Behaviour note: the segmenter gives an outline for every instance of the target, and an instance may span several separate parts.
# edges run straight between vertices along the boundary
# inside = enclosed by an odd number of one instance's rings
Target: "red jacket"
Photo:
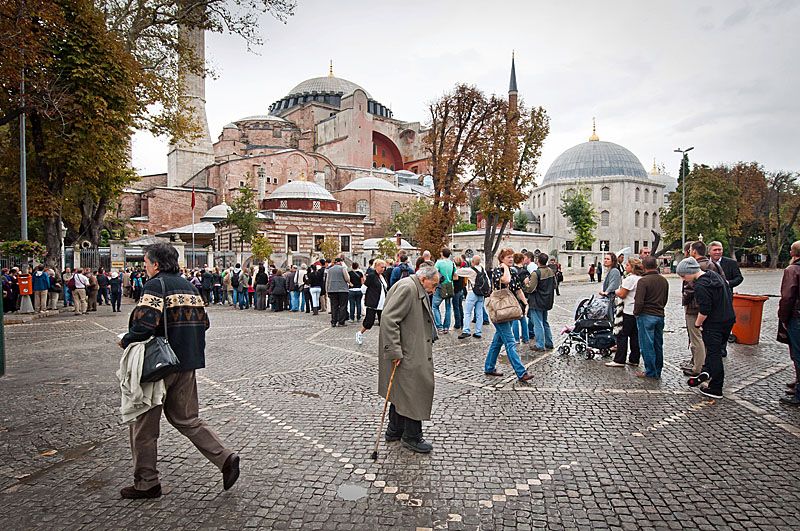
[[[781,297],[779,302],[778,317],[778,321],[786,325],[793,316],[800,315],[797,310],[800,310],[800,261],[795,260],[784,271],[781,286]]]

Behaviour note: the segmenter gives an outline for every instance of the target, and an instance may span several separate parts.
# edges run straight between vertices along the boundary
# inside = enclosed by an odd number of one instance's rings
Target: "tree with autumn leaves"
[[[487,220],[487,230],[484,244],[488,261],[496,251],[503,233],[513,219],[513,213],[526,198],[530,187],[534,184],[534,177],[543,142],[549,131],[549,120],[543,108],[526,109],[522,104],[518,109],[510,108],[508,100],[495,96],[487,96],[476,87],[460,84],[430,105],[430,130],[425,140],[429,155],[434,185],[432,207],[422,218],[415,234],[420,248],[435,251],[446,244],[447,235],[456,220],[458,206],[466,202],[468,188],[476,185],[481,192],[480,208]]]

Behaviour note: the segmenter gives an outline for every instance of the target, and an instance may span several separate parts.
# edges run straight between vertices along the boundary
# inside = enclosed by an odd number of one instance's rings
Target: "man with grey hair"
[[[743,282],[743,277],[740,269],[737,260],[724,256],[724,249],[722,243],[718,241],[712,241],[708,246],[709,262],[709,266],[722,275],[732,296],[733,289]],[[727,340],[723,347],[722,357],[727,357]]]
[[[429,453],[434,447],[422,438],[422,420],[430,420],[434,390],[434,374],[432,358],[432,346],[437,337],[433,313],[429,297],[436,289],[439,279],[439,273],[432,263],[428,261],[420,264],[416,274],[398,281],[388,292],[380,322],[379,355],[379,394],[387,398],[389,382],[394,371],[394,379],[390,396],[389,422],[385,435],[386,442],[402,440],[403,446],[417,453]]]

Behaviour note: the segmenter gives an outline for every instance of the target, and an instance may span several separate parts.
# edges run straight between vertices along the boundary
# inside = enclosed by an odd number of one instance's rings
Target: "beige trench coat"
[[[428,295],[415,274],[396,283],[389,291],[380,320],[379,353],[379,378],[378,382],[379,394],[385,398],[394,360],[401,359],[401,363],[397,368],[389,400],[393,404],[400,415],[416,420],[430,420],[434,390],[434,374],[432,358],[432,348],[435,337],[434,319]]]

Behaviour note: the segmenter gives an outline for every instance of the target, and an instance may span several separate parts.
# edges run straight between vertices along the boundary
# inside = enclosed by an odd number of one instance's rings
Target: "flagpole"
[[[195,245],[195,190],[193,185],[192,192],[192,200],[191,204],[192,210],[192,266],[193,270],[196,266]]]

